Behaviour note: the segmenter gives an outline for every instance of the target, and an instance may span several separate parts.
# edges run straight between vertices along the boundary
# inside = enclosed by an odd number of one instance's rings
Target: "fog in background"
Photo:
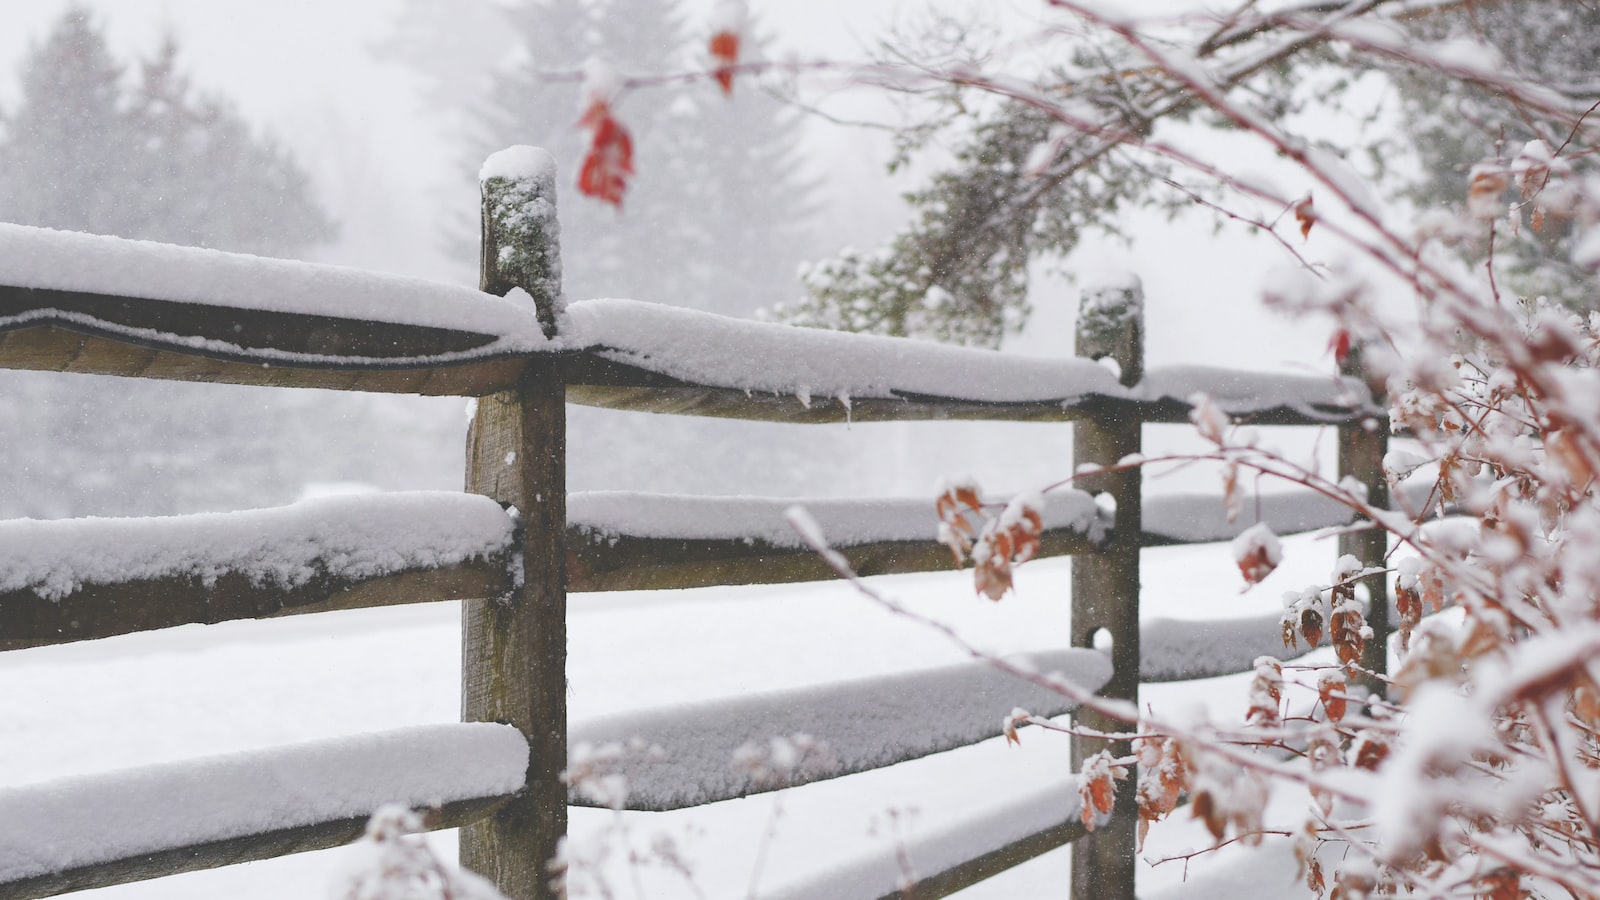
[[[483,147],[482,112],[493,101],[494,75],[514,67],[523,52],[489,0],[453,0],[448,4],[386,0],[239,2],[231,0],[94,0],[84,3],[118,61],[151,58],[169,35],[178,42],[177,64],[196,90],[221,98],[258,133],[280,144],[309,175],[311,192],[337,226],[336,237],[298,253],[302,258],[462,283],[476,282],[475,257],[466,242],[477,209],[472,148]],[[355,482],[383,489],[459,488],[466,418],[463,400],[349,395],[0,372],[0,516],[161,514],[279,504],[326,484]],[[1070,429],[1062,425],[944,424],[794,426],[657,417],[573,408],[569,470],[571,488],[806,495],[928,495],[940,475],[976,475],[990,490],[1023,490],[1060,478],[1070,454]],[[1284,321],[1261,309],[1255,289],[1266,269],[1285,264],[1280,251],[1198,215],[1171,225],[1152,214],[1136,213],[1133,246],[1087,238],[1061,269],[1080,280],[1127,268],[1145,279],[1150,364],[1191,362],[1280,371],[1327,372],[1325,323]],[[795,229],[780,245],[811,258],[883,242],[904,215],[898,196],[917,176],[886,176],[887,133],[796,114],[792,175],[807,191],[800,221],[770,221],[747,209],[732,230]],[[923,8],[923,4],[837,0],[751,1],[774,58],[858,57],[890,23]],[[69,7],[54,0],[0,0],[0,109],[11,115],[22,100],[18,69]],[[1069,356],[1077,289],[1065,277],[1041,278],[1028,331],[1006,343],[1007,351]],[[586,217],[588,241],[626,234],[641,213],[630,205],[619,216],[576,194],[568,171],[561,182],[564,217]],[[701,85],[630,96],[620,115],[699,108],[718,116],[716,91]],[[882,118],[893,111],[871,92],[821,86],[806,94],[837,118]],[[570,142],[578,110],[550,109],[547,135],[519,134],[505,143]],[[640,260],[630,292],[639,300],[675,301],[650,294],[668,260]],[[1029,3],[952,4],[995,14],[1011,28],[1026,28]],[[1185,429],[1153,426],[1146,432],[1151,451],[1185,445]],[[1210,477],[1191,473],[1151,483],[1155,491],[1212,486]],[[453,27],[416,28],[426,8],[449,9]],[[704,20],[708,1],[683,6],[688,32]],[[1281,433],[1281,445],[1309,449],[1311,432]],[[793,280],[772,287],[774,297],[799,290]],[[720,312],[750,316],[762,302]]]

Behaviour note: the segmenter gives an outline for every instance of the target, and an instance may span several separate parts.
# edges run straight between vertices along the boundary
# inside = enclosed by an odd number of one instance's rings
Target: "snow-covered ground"
[[[452,603],[176,629],[0,655],[0,765],[12,785],[206,755],[453,720],[458,716],[459,614]],[[1064,738],[1024,729],[1020,749],[998,740],[885,769],[783,792],[671,813],[572,812],[573,857],[581,875],[603,875],[622,897],[766,897],[817,873],[941,830],[957,819],[1000,810],[1038,796],[1068,776]],[[951,664],[964,657],[940,635],[883,611],[841,584],[828,584],[574,595],[570,620],[570,706],[574,723],[656,705],[784,689]],[[1016,595],[996,604],[974,597],[967,574],[896,576],[874,580],[887,592],[948,623],[987,650],[1003,654],[1060,648],[1067,632],[1067,560],[1036,562],[1020,569]],[[1145,555],[1145,615],[1184,618],[1233,617],[1278,610],[1280,593],[1327,577],[1333,542],[1303,537],[1286,540],[1287,563],[1263,585],[1244,595],[1225,545],[1154,549]],[[336,849],[89,893],[122,898],[320,897],[346,853]],[[1190,863],[1175,862],[1141,870],[1141,896],[1276,897],[1287,893],[1294,866],[1285,854],[1252,854],[1245,864],[1230,850]],[[1061,897],[1071,857],[1059,850],[966,892],[966,897]],[[1143,700],[1157,706],[1204,704],[1220,717],[1243,714],[1245,675],[1145,689]],[[1156,829],[1144,854],[1152,859],[1207,845],[1204,831],[1178,812],[1176,821]],[[693,869],[692,885],[658,861],[630,865],[619,841],[647,848],[662,834],[672,839]],[[454,835],[432,837],[441,854],[454,856]],[[1282,820],[1289,825],[1296,799],[1282,798]]]

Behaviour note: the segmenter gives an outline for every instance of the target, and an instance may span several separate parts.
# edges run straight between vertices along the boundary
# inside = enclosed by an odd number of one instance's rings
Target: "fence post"
[[[1338,426],[1338,466],[1341,479],[1351,478],[1366,486],[1370,503],[1379,508],[1389,507],[1389,487],[1383,468],[1383,459],[1388,450],[1389,426],[1385,417],[1379,416]],[[1366,619],[1374,635],[1366,642],[1361,662],[1364,668],[1380,675],[1387,675],[1387,646],[1392,627],[1388,617],[1390,601],[1387,576],[1380,574],[1363,579],[1371,597]],[[1339,535],[1338,553],[1353,556],[1365,567],[1383,567],[1388,549],[1388,533],[1382,529],[1374,527]],[[1373,388],[1364,365],[1361,347],[1351,347],[1340,368],[1341,374],[1357,378],[1362,384],[1360,400],[1372,399],[1381,403],[1382,390]],[[1384,692],[1384,684],[1380,679],[1363,677],[1356,681],[1380,697]]]
[[[1142,488],[1139,469],[1080,478],[1077,486],[1092,493],[1106,492],[1116,503],[1115,529],[1109,545],[1100,553],[1071,558],[1071,625],[1073,646],[1094,647],[1096,634],[1104,629],[1112,640],[1113,675],[1100,694],[1137,705],[1139,682],[1139,602]],[[1137,279],[1113,286],[1084,290],[1076,328],[1075,355],[1116,361],[1123,386],[1134,386],[1143,376],[1143,290]],[[1111,822],[1072,844],[1072,897],[1076,900],[1132,900],[1134,894],[1136,835],[1136,796],[1130,780],[1119,788]],[[1141,420],[1126,411],[1078,419],[1073,426],[1073,469],[1085,464],[1110,465],[1141,450]],[[1117,757],[1132,753],[1128,744],[1073,738],[1073,762],[1075,771],[1092,754],[1108,748]],[[1124,730],[1124,722],[1083,710],[1075,715],[1076,726],[1108,731]]]
[[[559,778],[567,762],[565,540],[565,388],[553,360],[532,357],[517,387],[480,399],[467,438],[466,490],[490,496],[521,514],[520,583],[508,597],[468,601],[463,605],[462,720],[514,724],[528,739],[530,755],[524,792],[489,818],[461,829],[460,864],[488,878],[512,900],[554,900],[565,892],[552,884],[549,868],[567,827],[566,789]],[[545,334],[553,334],[560,312],[560,270],[554,163],[544,150],[516,146],[491,156],[480,174],[482,198],[480,289],[499,296],[518,286],[533,296]]]

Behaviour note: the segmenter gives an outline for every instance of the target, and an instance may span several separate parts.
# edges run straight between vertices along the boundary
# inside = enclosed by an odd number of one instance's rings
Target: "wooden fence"
[[[207,516],[110,524],[0,523],[0,651],[180,625],[425,601],[460,600],[463,610],[462,719],[511,725],[527,744],[525,771],[508,787],[487,777],[441,792],[373,798],[424,805],[443,796],[433,827],[461,827],[461,861],[514,898],[553,897],[545,867],[565,832],[568,802],[587,802],[562,782],[570,744],[638,736],[669,748],[657,769],[634,767],[630,808],[677,808],[762,790],[727,766],[674,761],[670,750],[696,738],[673,731],[675,722],[717,720],[823,735],[864,703],[935,689],[951,708],[908,712],[903,747],[835,746],[839,776],[994,737],[1003,711],[1019,704],[1053,715],[1071,707],[977,664],[929,673],[593,724],[568,735],[565,669],[567,592],[817,580],[831,572],[781,526],[783,502],[572,495],[565,491],[565,405],[804,423],[905,419],[1074,421],[1074,464],[1110,464],[1140,451],[1143,423],[1186,421],[1192,391],[1207,391],[1236,421],[1337,427],[1341,468],[1383,500],[1384,420],[1360,383],[1190,368],[1147,371],[1142,357],[1142,300],[1137,285],[1086,295],[1075,351],[1082,358],[1115,360],[1118,372],[1074,359],[1048,363],[882,338],[814,332],[618,302],[560,303],[553,178],[534,151],[518,149],[485,181],[481,293],[361,273],[0,225],[0,367],[166,379],[478,397],[467,446],[466,495],[412,498],[384,515],[448,522],[378,567],[352,567],[331,550],[299,561],[293,579],[253,571],[247,563],[183,558],[184,527],[215,532]],[[1106,695],[1136,702],[1139,684],[1248,671],[1256,655],[1281,651],[1273,621],[1195,622],[1209,637],[1198,650],[1173,623],[1139,621],[1140,548],[1228,539],[1241,528],[1223,521],[1220,498],[1143,498],[1137,470],[1086,478],[1081,488],[1113,497],[1114,516],[1077,491],[1053,502],[1043,553],[1073,556],[1070,647],[1040,662]],[[0,898],[39,896],[335,845],[359,834],[364,810],[328,808],[315,821],[219,827],[212,835],[126,845],[23,865],[0,864]],[[1074,840],[1073,897],[1132,898],[1134,878],[1134,792],[1122,791],[1111,825],[1085,837],[1068,799],[1003,824],[979,821],[981,850],[919,875],[918,900],[944,895]],[[848,558],[864,574],[948,568],[929,504],[834,504],[817,511]],[[365,500],[285,517],[269,510],[230,519],[261,541],[303,546],[294,530],[328,516],[372,517]],[[1306,496],[1269,500],[1260,512],[1281,534],[1348,524],[1347,511]],[[136,573],[81,569],[98,547],[134,540],[154,562]],[[1383,671],[1388,603],[1382,578],[1373,578],[1369,668]],[[1341,550],[1378,564],[1382,537],[1357,530],[1341,537]],[[809,367],[820,358],[856,381],[847,397]],[[703,528],[707,504],[745,524],[736,533]],[[0,789],[0,809],[27,816],[29,797]],[[900,896],[893,869],[862,897]],[[680,348],[724,341],[727,360]],[[838,883],[820,879],[808,895],[837,898]],[[1110,667],[1094,648],[1098,632],[1110,635]],[[100,800],[116,783],[73,787]],[[929,717],[941,718],[940,734],[916,734]],[[16,547],[43,558],[14,561]],[[1081,714],[1088,727],[1116,726]]]

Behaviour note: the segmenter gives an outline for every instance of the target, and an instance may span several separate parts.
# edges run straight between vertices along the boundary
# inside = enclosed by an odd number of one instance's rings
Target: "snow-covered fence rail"
[[[279,509],[147,519],[19,520],[0,522],[0,650],[64,643],[168,627],[505,594],[513,585],[509,562],[514,523],[497,504],[478,495],[435,492],[321,499]],[[568,496],[568,593],[814,581],[831,577],[832,570],[801,544],[784,520],[784,510],[797,501],[807,507],[858,572],[867,575],[946,570],[949,550],[928,539],[936,521],[927,503],[913,499],[862,501],[725,498],[596,491]],[[1228,540],[1257,520],[1254,509],[1230,524],[1212,495],[1180,495],[1144,500],[1143,547]],[[1103,547],[1114,520],[1084,492],[1066,491],[1048,498],[1040,557],[1096,553]],[[1258,515],[1282,535],[1347,525],[1349,510],[1316,495],[1302,492],[1261,497]],[[1245,650],[1192,664],[1176,657],[1170,652],[1143,654],[1144,681],[1184,679],[1246,670]],[[1241,639],[1227,646],[1259,647],[1261,642]]]
[[[502,594],[512,586],[508,566],[514,523],[496,503],[471,494],[420,493],[328,498],[279,509],[144,519],[26,520],[0,521],[0,650],[91,639],[179,625]]]
[[[1194,366],[1158,367],[1129,388],[1101,366],[1076,358],[1019,358],[985,351],[744,321],[629,300],[589,300],[566,307],[556,336],[545,337],[535,310],[496,294],[397,276],[0,223],[0,360],[8,368],[258,385],[483,397],[515,387],[537,364],[565,385],[568,402],[622,409],[796,422],[950,419],[1059,421],[1116,416],[1154,423],[1187,421],[1190,394],[1203,390],[1227,413],[1261,424],[1335,424],[1372,410],[1352,401],[1349,386],[1323,377],[1270,375]]]
[[[0,900],[20,900],[342,845],[360,836],[374,808],[395,803],[431,808],[432,826],[444,829],[475,820],[510,800],[521,785],[528,747],[520,734],[508,726],[481,723],[434,725],[79,777],[0,790]]]
[[[479,291],[354,271],[0,224],[0,367],[185,380],[480,397],[468,440],[467,494],[363,498],[285,510],[167,520],[0,523],[0,650],[177,625],[449,598],[463,602],[463,718],[511,725],[527,744],[519,786],[458,809],[445,821],[462,825],[462,860],[515,898],[553,897],[544,869],[565,833],[568,802],[603,802],[644,809],[679,808],[774,786],[730,769],[732,751],[767,730],[833,737],[834,766],[789,776],[789,784],[879,767],[994,736],[1005,709],[1024,704],[1040,715],[1068,712],[1068,705],[981,664],[777,696],[750,697],[586,724],[568,738],[565,700],[565,603],[568,592],[807,580],[830,576],[782,522],[789,501],[565,493],[565,404],[802,423],[898,419],[998,419],[1076,422],[1075,463],[1111,464],[1139,452],[1142,424],[1185,421],[1194,392],[1203,392],[1236,421],[1338,427],[1342,468],[1384,500],[1378,408],[1358,379],[1269,376],[1198,367],[1143,369],[1142,303],[1136,283],[1086,295],[1075,359],[1030,359],[895,339],[790,328],[620,300],[561,303],[552,173],[541,151],[499,153],[485,166],[482,271]],[[1136,471],[1087,476],[1083,490],[1111,494],[1115,514],[1081,491],[1060,491],[1046,510],[1042,553],[1074,556],[1071,646],[1038,664],[1108,696],[1135,701],[1140,680],[1198,677],[1249,668],[1258,622],[1227,623],[1203,659],[1165,623],[1138,623],[1139,558],[1141,547],[1227,539],[1251,522],[1225,523],[1218,499],[1143,499]],[[930,503],[805,501],[861,573],[921,571],[949,565]],[[934,839],[918,897],[937,897],[1083,835],[1069,815],[1036,810],[977,840]],[[47,885],[109,884],[263,853],[306,848],[260,833],[195,833],[136,866],[102,854],[11,879],[0,896],[39,896]],[[1075,897],[1132,897],[1133,814],[1121,808],[1112,825],[1089,836],[1075,851]],[[1347,511],[1306,495],[1264,499],[1255,512],[1282,533],[1349,524]],[[820,879],[814,896],[889,896],[877,864]],[[611,743],[637,736],[672,753],[662,764],[607,753],[569,757],[568,743]],[[596,796],[561,772],[605,763],[630,777],[628,796]],[[905,717],[891,746],[862,721],[891,714]],[[1369,563],[1382,549],[1358,533],[1341,542]],[[344,834],[346,820],[293,826]],[[1376,602],[1370,621],[1381,636],[1387,602]],[[921,695],[964,698],[960,703],[910,703]],[[200,852],[220,840],[227,852]]]

